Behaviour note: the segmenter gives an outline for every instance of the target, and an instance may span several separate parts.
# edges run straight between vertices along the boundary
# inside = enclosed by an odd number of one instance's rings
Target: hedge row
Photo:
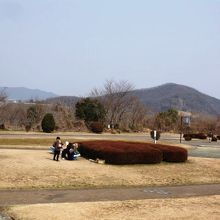
[[[183,162],[187,160],[187,150],[182,148],[177,147],[158,144],[139,143],[129,142],[123,142],[117,141],[119,142],[107,141],[90,141],[86,142],[82,142],[79,146],[79,151],[83,157],[90,159],[95,159],[99,158],[100,159],[105,160],[105,163],[112,164],[150,164],[159,163],[163,160],[169,162]]]
[[[192,138],[199,139],[207,139],[207,135],[203,133],[188,133],[190,134],[185,134],[182,136],[186,139],[184,140],[191,140]]]

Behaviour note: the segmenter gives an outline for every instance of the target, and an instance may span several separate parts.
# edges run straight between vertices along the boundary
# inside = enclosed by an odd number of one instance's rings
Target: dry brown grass
[[[49,188],[53,187],[58,188],[74,188],[97,187],[127,186],[172,185],[204,183],[220,183],[220,159],[195,158],[191,158],[185,163],[164,163],[152,165],[128,165],[120,166],[96,164],[82,158],[77,161],[63,161],[57,162],[52,160],[52,155],[45,151],[23,150],[10,150],[0,149],[0,164],[1,168],[0,179],[0,189],[13,188]]]
[[[103,202],[70,203],[56,204],[43,204],[19,206],[10,207],[12,208],[7,212],[17,220],[40,220],[44,219],[51,220],[58,220],[62,219],[69,220],[75,219],[80,220],[117,220],[121,219],[126,220],[147,220],[145,219],[158,220],[166,219],[175,220],[177,219],[204,220],[208,219],[215,220],[219,219],[220,213],[220,195],[217,196],[211,196],[190,198],[172,199],[156,199],[131,201]]]

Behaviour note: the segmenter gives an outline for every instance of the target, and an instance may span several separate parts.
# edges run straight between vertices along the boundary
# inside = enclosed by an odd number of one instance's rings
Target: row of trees
[[[180,118],[177,110],[173,109],[157,113],[152,113],[147,107],[143,105],[138,98],[134,96],[131,90],[133,90],[133,85],[125,81],[121,81],[117,82],[112,80],[108,80],[101,89],[93,89],[90,94],[89,98],[83,98],[76,103],[71,103],[71,105],[42,103],[34,103],[30,104],[18,103],[6,103],[7,97],[4,92],[0,92],[0,124],[0,128],[9,127],[16,130],[20,129],[33,130],[42,130],[42,121],[46,114],[49,113],[53,116],[55,121],[54,128],[56,130],[79,130],[92,129],[94,124],[97,128],[101,124],[103,128],[105,127],[109,127],[124,131],[141,131],[145,128],[160,130],[161,132],[168,131],[180,132]],[[207,132],[211,131],[214,133],[220,134],[220,118],[206,117],[197,115],[197,117],[193,117],[190,127],[184,127],[184,132]]]
[[[101,122],[104,126],[110,125],[123,130],[142,130],[145,125],[146,119],[146,107],[134,96],[129,92],[134,88],[131,84],[125,81],[116,82],[112,80],[106,82],[103,89],[93,89],[89,98],[81,99],[76,105],[68,106],[68,105],[41,103],[28,105],[23,103],[9,103],[5,102],[6,96],[2,94],[1,99],[3,104],[0,108],[0,124],[5,124],[12,127],[14,129],[24,128],[28,130],[34,129],[41,130],[41,121],[46,113],[52,113],[56,122],[56,129],[71,130],[75,127],[83,124],[76,120],[80,119],[84,121],[87,126],[93,122]]]
[[[88,124],[95,121],[105,124],[118,129],[125,130],[142,130],[145,124],[146,120],[146,107],[140,102],[138,98],[132,95],[131,91],[134,87],[126,81],[115,82],[111,80],[106,82],[103,89],[93,89],[90,95],[90,98],[86,98],[79,101],[76,105],[76,117],[84,120]]]
[[[20,103],[8,103],[6,102],[1,104],[0,109],[0,128],[5,128],[13,130],[27,130],[25,131],[35,130],[39,131],[42,130],[41,123],[46,113],[52,114],[54,118],[56,123],[55,128],[57,130],[74,130],[75,126],[74,124],[75,122],[74,112],[71,107],[65,106],[61,106],[58,104],[50,104],[34,103],[30,104]],[[82,126],[79,123],[77,127]]]

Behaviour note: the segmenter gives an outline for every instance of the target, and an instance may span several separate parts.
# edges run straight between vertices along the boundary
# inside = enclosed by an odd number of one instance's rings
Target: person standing
[[[53,160],[59,161],[59,157],[61,149],[62,149],[62,145],[63,145],[59,136],[58,138],[57,136],[56,140],[53,145],[54,147],[54,153]]]

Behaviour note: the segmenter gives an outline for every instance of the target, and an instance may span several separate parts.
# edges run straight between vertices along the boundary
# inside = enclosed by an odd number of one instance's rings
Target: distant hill
[[[170,108],[174,108],[178,110],[187,111],[198,113],[213,115],[220,115],[220,100],[218,99],[202,93],[197,90],[187,86],[172,83],[168,83],[156,87],[144,89],[140,89],[131,91],[133,95],[137,96],[144,105],[153,112],[159,112],[168,110]],[[21,100],[21,101],[33,99],[36,100],[44,100],[48,103],[57,103],[69,105],[73,105],[81,98],[74,96],[59,96],[53,93],[43,91],[36,89],[30,89],[19,87],[7,87],[5,91],[7,94],[9,99],[16,100]],[[2,91],[3,87],[0,87],[0,91]]]
[[[165,111],[171,108],[184,111],[189,111],[194,113],[198,113],[212,115],[220,115],[220,100],[202,93],[190,87],[182,85],[172,83],[168,83],[156,87],[145,89],[141,89],[130,91],[133,95],[137,96],[144,105],[153,112],[158,112]],[[72,96],[64,96],[62,97],[58,97],[47,99],[47,102],[58,103],[70,105],[74,104],[81,98]]]
[[[148,107],[154,111],[164,111],[170,108],[174,108],[178,110],[188,111],[201,113],[205,114],[216,115],[220,115],[220,100],[202,93],[190,87],[182,85],[172,83],[168,83],[163,85],[147,89],[141,89],[132,91],[144,104],[144,105]]]
[[[9,100],[22,101],[31,100],[29,99],[38,100],[44,100],[48,98],[55,97],[57,97],[57,95],[51,92],[48,92],[37,89],[32,89],[21,87],[0,87],[0,91],[4,91],[6,94]]]

